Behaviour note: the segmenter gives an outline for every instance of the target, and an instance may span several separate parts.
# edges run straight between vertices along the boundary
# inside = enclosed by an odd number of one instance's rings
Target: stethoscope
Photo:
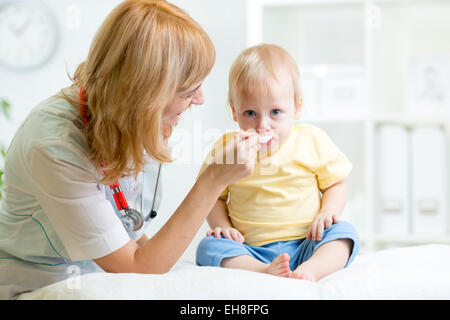
[[[144,198],[141,193],[141,211],[135,210],[137,209],[130,208],[126,200],[125,195],[119,182],[113,185],[110,185],[116,206],[119,211],[124,211],[124,215],[120,219],[124,227],[127,232],[132,232],[140,230],[143,226],[143,224],[151,219],[155,219],[158,214],[155,208],[156,199],[159,187],[160,182],[160,178],[162,165],[160,163],[158,167],[158,172],[156,181],[155,186],[151,209],[145,218],[142,213],[144,206]],[[144,182],[141,183],[144,185]]]
[[[156,198],[158,190],[160,179],[162,165],[159,164],[158,172],[155,187],[153,198],[152,207],[149,213],[146,217],[139,211],[129,206],[119,181],[109,186],[112,192],[115,203],[118,211],[124,211],[124,215],[120,219],[124,227],[127,232],[134,232],[141,229],[146,221],[153,219],[157,216],[157,212],[155,209]],[[88,122],[86,99],[86,90],[82,88],[80,90],[80,97],[81,105],[80,105],[83,123],[86,126]],[[141,210],[143,210],[143,195],[141,195]]]

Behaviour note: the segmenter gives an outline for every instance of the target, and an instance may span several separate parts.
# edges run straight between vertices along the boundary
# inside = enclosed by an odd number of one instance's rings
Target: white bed
[[[97,273],[85,275],[78,278],[60,282],[35,291],[21,295],[18,299],[81,299],[85,300],[96,299],[121,299],[196,300],[250,300],[257,299],[264,300],[339,299],[450,299],[450,245],[441,245],[440,244],[390,249],[357,256],[350,267],[330,275],[317,283],[313,283],[303,280],[277,277],[248,271],[196,266],[192,263],[181,261],[168,273],[160,275],[118,274]]]

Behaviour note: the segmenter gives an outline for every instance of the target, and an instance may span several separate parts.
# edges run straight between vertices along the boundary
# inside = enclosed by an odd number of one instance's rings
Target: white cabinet
[[[411,142],[411,162],[412,192],[411,196],[412,212],[412,233],[418,235],[434,234],[436,236],[445,236],[448,231],[448,217],[447,203],[448,199],[447,178],[445,174],[445,167],[449,162],[447,158],[444,132],[441,128],[434,126],[416,127],[412,132]]]
[[[323,128],[352,161],[354,168],[348,180],[350,198],[343,216],[356,225],[361,235],[363,250],[369,251],[386,246],[428,243],[450,243],[450,187],[450,159],[448,155],[450,147],[450,26],[450,1],[425,0],[247,0],[247,46],[263,43],[276,43],[287,49],[295,58],[299,66],[304,99],[301,122],[311,123]]]
[[[381,124],[377,129],[375,139],[375,170],[376,174],[375,183],[374,208],[375,218],[375,225],[377,233],[393,236],[404,236],[410,233],[411,220],[409,215],[410,211],[410,186],[412,181],[410,173],[410,139],[408,130],[404,126],[389,124]]]

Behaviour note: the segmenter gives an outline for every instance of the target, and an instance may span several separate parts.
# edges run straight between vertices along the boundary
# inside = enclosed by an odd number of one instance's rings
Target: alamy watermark
[[[69,5],[66,9],[66,27],[70,30],[76,30],[80,29],[81,25],[81,8],[79,5],[73,4]]]
[[[81,289],[81,278],[80,280],[81,272],[81,268],[77,265],[69,265],[66,270],[66,274],[70,275],[69,276],[66,280],[66,285],[69,290],[77,290]]]
[[[240,149],[239,153],[235,154],[234,149],[229,147],[225,150],[225,143],[218,140],[228,133],[237,132],[236,129],[221,131],[215,128],[204,128],[202,121],[198,120],[193,122],[193,126],[191,129],[177,128],[173,132],[169,140],[169,145],[172,149],[172,156],[176,164],[193,164],[200,165],[207,161],[208,163],[225,164],[246,164],[255,152],[251,148],[251,144],[241,140],[242,145]],[[280,158],[278,153],[273,153],[273,148],[265,144],[259,144],[259,149],[256,159],[253,155],[253,159],[259,163],[262,175],[271,175],[276,173],[280,165]],[[279,141],[279,130],[271,130],[272,141]],[[232,137],[231,134],[226,136]],[[226,142],[231,144],[231,141]]]

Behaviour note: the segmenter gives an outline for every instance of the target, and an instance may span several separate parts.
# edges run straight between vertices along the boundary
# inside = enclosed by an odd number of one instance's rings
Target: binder
[[[447,205],[448,197],[446,164],[448,163],[447,157],[446,138],[444,129],[436,126],[421,126],[413,129],[412,133],[412,157],[411,161],[412,169],[412,227],[414,235],[418,235],[434,237],[445,236],[447,229]]]
[[[410,181],[408,162],[409,142],[408,131],[404,126],[392,124],[384,124],[379,126],[376,134],[377,148],[376,161],[377,173],[375,179],[377,188],[375,206],[377,220],[375,224],[379,232],[384,235],[402,236],[408,234],[410,230],[409,225],[409,207],[408,186]]]

